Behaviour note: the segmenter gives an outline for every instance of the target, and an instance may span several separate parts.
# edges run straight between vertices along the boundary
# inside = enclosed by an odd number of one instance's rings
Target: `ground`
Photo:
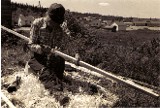
[[[16,107],[33,108],[40,108],[38,107],[45,108],[55,108],[64,106],[68,108],[73,108],[77,107],[78,108],[99,107],[112,107],[119,99],[117,95],[116,95],[106,88],[103,88],[106,90],[102,90],[96,86],[98,83],[103,76],[99,75],[95,76],[96,75],[89,73],[92,72],[88,70],[84,68],[83,67],[84,72],[77,71],[79,72],[65,72],[65,78],[66,78],[71,82],[69,83],[64,82],[64,90],[62,91],[57,90],[57,85],[51,85],[53,86],[52,90],[50,89],[45,89],[44,85],[39,81],[37,77],[30,72],[26,70],[20,69],[22,70],[13,74],[2,78],[2,85],[4,85],[10,84],[15,80],[16,76],[22,77],[20,87],[17,91],[12,93],[8,93],[5,87],[3,86],[2,91],[15,105]],[[5,108],[5,102],[2,101],[2,108]],[[108,85],[110,84],[111,85],[113,83],[108,81]],[[92,78],[96,78],[100,80],[96,80],[95,80]],[[94,90],[94,85],[96,90],[97,88],[97,91]]]
[[[67,71],[66,69],[65,76],[64,87],[63,91],[59,91],[58,86],[53,83],[53,86],[51,85],[50,89],[44,87],[44,85],[39,81],[37,77],[31,74],[24,71],[24,67],[27,61],[30,57],[30,52],[24,52],[23,49],[24,42],[15,41],[11,40],[12,44],[2,43],[2,57],[1,59],[2,63],[1,67],[2,71],[1,75],[1,85],[2,91],[14,104],[16,106],[18,105],[24,107],[42,108],[47,107],[62,107],[62,106],[70,108],[79,107],[138,107],[156,107],[160,106],[160,101],[137,90],[131,88],[127,86],[116,82],[112,80],[96,74],[96,75],[90,73],[90,71],[85,69],[81,68],[82,70],[78,69],[81,67],[77,67],[72,71]],[[103,30],[95,30],[97,38],[101,45],[97,46],[93,45],[92,44],[90,49],[86,51],[87,53],[84,57],[85,61],[89,61],[90,63],[94,63],[100,68],[124,76],[129,77],[142,81],[142,85],[146,84],[147,85],[159,93],[158,78],[159,69],[158,64],[160,60],[158,55],[160,54],[159,45],[154,49],[154,41],[159,42],[159,31],[147,31],[146,30],[129,32],[127,31],[116,32],[118,33],[107,32]],[[7,92],[7,88],[10,83],[14,81],[17,75],[21,76],[22,80],[20,87],[16,92],[10,93]],[[69,47],[71,51],[79,46],[74,42],[72,47]],[[4,101],[1,101],[2,106],[5,108],[7,107]],[[9,77],[12,77],[12,80],[9,80]],[[143,51],[140,49],[144,47]]]

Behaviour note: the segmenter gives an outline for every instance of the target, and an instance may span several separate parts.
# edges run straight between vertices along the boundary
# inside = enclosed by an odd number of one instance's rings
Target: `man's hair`
[[[47,13],[51,19],[52,20],[56,22],[57,23],[62,24],[64,20],[65,8],[60,4],[55,3],[51,5],[48,10]]]

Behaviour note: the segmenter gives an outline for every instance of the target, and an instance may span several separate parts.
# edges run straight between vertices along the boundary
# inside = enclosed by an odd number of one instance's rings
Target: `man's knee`
[[[34,58],[30,59],[30,61],[28,63],[28,64],[33,71],[34,74],[39,74],[45,67],[45,66],[41,64]]]

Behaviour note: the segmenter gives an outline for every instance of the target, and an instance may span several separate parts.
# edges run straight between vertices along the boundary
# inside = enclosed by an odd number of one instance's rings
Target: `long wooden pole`
[[[113,74],[100,69],[89,64],[85,62],[81,61],[79,61],[79,65],[86,68],[96,72],[112,79],[127,85],[133,88],[141,91],[153,97],[158,98],[159,98],[159,94],[155,93],[152,89],[147,88],[137,84],[129,80],[122,79],[122,78],[117,76]],[[75,64],[77,61],[77,59],[61,52],[57,50],[54,50],[53,48],[52,53],[53,53],[58,55],[64,58],[65,60]],[[27,37],[16,32],[3,26],[1,26],[1,28],[21,38],[27,41],[29,41],[29,37],[28,39]]]
[[[1,92],[1,96],[2,98],[7,104],[10,108],[16,108],[10,100]]]

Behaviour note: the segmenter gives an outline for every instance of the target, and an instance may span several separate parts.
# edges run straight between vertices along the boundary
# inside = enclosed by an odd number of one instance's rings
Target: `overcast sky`
[[[27,3],[31,5],[38,5],[38,1],[40,1],[42,6],[44,7],[48,7],[53,3],[61,3],[66,9],[70,9],[71,11],[75,11],[85,13],[98,13],[104,15],[115,15],[127,17],[131,17],[150,18],[160,18],[160,0],[10,0],[13,2],[23,3]]]

